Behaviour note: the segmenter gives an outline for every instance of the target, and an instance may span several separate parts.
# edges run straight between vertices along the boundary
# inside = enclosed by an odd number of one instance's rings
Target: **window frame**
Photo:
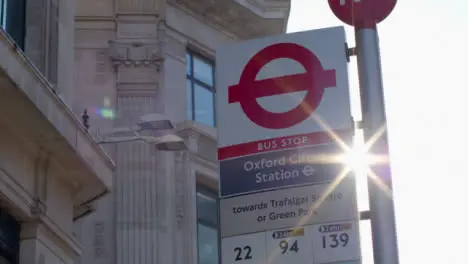
[[[217,222],[215,225],[207,221],[204,221],[199,218],[198,211],[198,201],[196,198],[196,206],[197,231],[196,229],[197,235],[197,260],[200,264],[200,260],[199,247],[200,247],[199,240],[199,230],[198,225],[202,225],[208,228],[214,228],[217,232],[217,253],[216,251],[217,257],[217,264],[221,264],[221,247],[220,228],[220,224],[219,199],[217,191],[205,185],[196,182],[196,195],[198,196],[199,194],[205,196],[214,200],[216,208],[217,214],[216,216]]]
[[[7,9],[6,11],[7,1],[9,0],[0,0],[0,26],[6,31],[5,27],[6,21],[6,17]]]
[[[212,95],[213,109],[213,127],[216,127],[216,104],[215,100],[216,92],[215,64],[213,60],[210,59],[206,56],[198,52],[191,48],[187,48],[185,52],[186,58],[188,54],[189,61],[186,61],[186,64],[188,64],[190,69],[189,73],[185,72],[187,82],[190,82],[190,94],[187,94],[187,96],[190,96],[191,104],[190,114],[192,115],[188,117],[193,121],[197,121],[195,118],[195,112],[196,108],[195,101],[195,84],[203,88],[208,90]],[[211,69],[212,82],[212,86],[200,80],[195,77],[194,62],[194,57],[195,57],[208,64],[211,65],[212,71]]]
[[[217,222],[214,224],[208,221],[199,218],[198,209],[198,196],[197,199],[197,223],[199,222],[204,225],[208,227],[218,229],[219,231],[219,216],[218,218],[219,212],[219,200],[215,191],[211,190],[210,188],[203,185],[201,185],[197,183],[196,192],[197,197],[199,194],[213,200],[215,204],[217,213],[216,219],[217,217]]]
[[[3,29],[10,37],[21,50],[25,50],[24,49],[26,38],[26,8],[27,0],[0,0],[0,25]]]

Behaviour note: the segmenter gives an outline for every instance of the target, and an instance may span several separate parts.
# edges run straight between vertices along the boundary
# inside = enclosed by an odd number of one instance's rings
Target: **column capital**
[[[155,66],[158,72],[164,59],[162,55],[162,51],[161,46],[158,42],[148,42],[150,43],[131,41],[133,42],[121,41],[109,41],[109,51],[110,57],[114,66],[135,67],[146,67]]]

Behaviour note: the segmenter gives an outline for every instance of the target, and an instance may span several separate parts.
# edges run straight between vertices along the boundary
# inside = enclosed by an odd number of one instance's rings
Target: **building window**
[[[19,253],[19,249],[20,233],[21,227],[18,221],[15,219],[3,209],[0,208],[0,263],[13,264],[18,263]]]
[[[190,51],[186,51],[186,64],[187,86],[187,103],[188,119],[211,126],[215,126],[215,91],[214,68],[214,64],[207,59]]]
[[[12,38],[21,49],[24,49],[25,29],[25,10],[26,6],[25,4],[25,0],[0,0],[0,25]]]
[[[0,24],[2,28],[5,28],[6,24],[6,16],[7,0],[0,0]]]
[[[218,234],[219,230],[218,225],[218,209],[217,200],[215,194],[200,188],[197,192],[197,215],[198,221],[197,225],[198,241],[198,264],[219,264],[219,259]]]

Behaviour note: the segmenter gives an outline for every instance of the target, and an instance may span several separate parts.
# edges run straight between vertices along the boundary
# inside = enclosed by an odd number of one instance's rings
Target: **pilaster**
[[[59,8],[64,5],[67,6],[69,1],[63,1],[60,5],[58,0],[26,0],[26,25],[25,52],[28,57],[55,88],[57,88],[58,66],[59,38],[62,36],[62,40],[69,40],[63,36],[66,32],[59,32],[59,25],[62,21],[63,26],[71,30],[74,24],[64,23],[67,19],[58,20],[60,16],[67,17],[64,11],[70,8]],[[66,93],[66,87],[63,87]]]
[[[26,28],[25,51],[27,56],[45,76],[46,64],[46,58],[47,36],[47,20],[48,4],[48,0],[26,0]]]
[[[171,206],[166,205],[168,198],[166,197],[168,192],[167,180],[165,172],[166,168],[165,160],[161,157],[160,153],[155,153],[154,149],[144,143],[124,143],[118,145],[116,158],[118,166],[115,195],[116,199],[116,244],[117,264],[137,263],[157,263],[157,259],[159,254],[159,248],[164,245],[167,238],[162,238],[167,232],[166,209]]]
[[[191,154],[188,152],[179,152],[175,154],[175,173],[172,177],[176,178],[175,179],[176,220],[177,226],[175,230],[175,246],[178,252],[175,257],[174,264],[194,264],[198,263],[197,238],[197,216],[195,203],[196,197],[196,181],[195,168],[191,158]]]
[[[139,263],[193,264],[197,259],[196,244],[195,177],[188,153],[157,151],[152,145],[143,143],[122,143],[117,145],[116,152],[117,169],[115,182],[116,220],[116,264]],[[109,54],[116,74],[117,126],[133,125],[138,122],[141,116],[150,113],[162,113],[172,120],[177,121],[184,117],[172,116],[178,107],[186,107],[179,101],[186,96],[179,91],[185,91],[185,44],[169,37],[165,19],[165,1],[151,0],[116,0],[116,40],[109,42]]]
[[[186,79],[186,55],[187,43],[186,39],[178,35],[177,33],[170,29],[166,29],[164,39],[165,46],[164,53],[164,59],[162,71],[164,77],[160,80],[165,83],[162,87],[164,94],[165,101],[170,102],[180,102],[182,98],[187,98]],[[179,122],[184,121],[187,117],[187,105],[183,102],[178,104],[166,104],[164,107],[164,111],[166,116],[175,122]]]
[[[170,153],[157,152],[153,146],[143,143],[124,143],[118,145],[116,153],[117,170],[115,195],[116,199],[116,242],[117,264],[137,263],[173,263],[173,227],[176,223],[173,211],[175,206],[174,192],[174,180],[170,177],[173,164]],[[163,74],[164,60],[163,52],[164,48],[163,31],[159,26],[164,23],[159,19],[158,11],[160,6],[155,0],[150,1],[144,0],[131,1],[117,0],[116,11],[117,33],[116,40],[109,43],[111,61],[116,72],[117,106],[118,116],[116,121],[117,125],[133,125],[138,122],[141,116],[149,113],[164,112]]]
[[[19,264],[45,264],[49,263],[66,264],[74,264],[74,258],[81,253],[62,247],[57,247],[58,243],[55,243],[57,238],[55,238],[47,227],[37,221],[34,221],[22,223],[20,239],[20,253]]]

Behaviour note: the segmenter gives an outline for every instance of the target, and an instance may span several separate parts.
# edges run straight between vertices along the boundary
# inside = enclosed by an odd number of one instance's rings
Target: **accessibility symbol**
[[[313,175],[314,174],[316,170],[311,166],[310,165],[306,165],[302,170],[303,174],[308,177]]]
[[[230,86],[228,92],[228,103],[240,103],[242,109],[246,115],[251,121],[260,126],[271,129],[282,129],[291,127],[307,119],[316,109],[320,103],[324,93],[325,88],[336,87],[336,78],[335,69],[324,70],[318,58],[308,49],[300,45],[293,43],[278,43],[264,48],[251,58],[242,72],[240,77],[239,84]],[[256,76],[265,65],[271,61],[282,58],[286,58],[294,60],[301,64],[305,68],[305,73],[284,76],[267,79],[256,80]],[[263,97],[291,93],[301,91],[308,91],[300,104],[291,110],[286,112],[271,112],[264,109],[258,104],[257,99]]]

